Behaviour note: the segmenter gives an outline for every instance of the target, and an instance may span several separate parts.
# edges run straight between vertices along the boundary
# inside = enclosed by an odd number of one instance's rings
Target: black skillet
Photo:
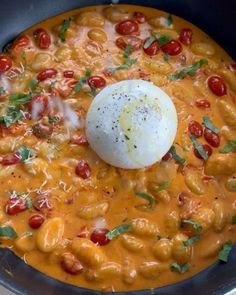
[[[122,1],[120,3],[134,4],[153,7],[164,10],[182,17],[200,27],[219,43],[232,57],[236,59],[236,39],[235,35],[236,23],[236,0],[145,0],[132,0]],[[101,4],[110,4],[110,1],[86,0],[0,0],[0,49],[4,48],[6,44],[12,41],[19,33],[37,22],[65,11],[88,5]],[[0,249],[0,283],[7,288],[17,294],[22,295],[95,295],[102,294],[100,292],[73,286],[48,277],[27,265],[10,251],[6,249]],[[164,295],[222,295],[236,287],[236,247],[235,245],[227,264],[220,263],[216,263],[204,271],[188,280],[183,281],[179,283],[156,289],[130,292],[121,292],[115,293],[120,295],[145,295],[149,294]],[[105,293],[109,295],[114,293]]]

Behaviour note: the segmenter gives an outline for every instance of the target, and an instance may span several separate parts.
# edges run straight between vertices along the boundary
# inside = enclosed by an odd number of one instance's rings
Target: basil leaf
[[[157,39],[153,36],[152,36],[148,38],[145,42],[143,46],[144,49],[146,49]]]
[[[36,78],[32,78],[29,83],[28,86],[29,89],[31,90],[35,88],[39,82]]]
[[[219,152],[222,153],[228,153],[232,151],[236,148],[236,140],[231,140],[227,145],[222,148],[219,149]]]
[[[136,196],[137,196],[144,199],[148,201],[149,204],[148,205],[144,205],[136,206],[136,208],[140,209],[149,210],[153,210],[156,204],[156,199],[152,196],[143,192],[136,192]]]
[[[70,23],[72,19],[70,16],[69,18],[68,18],[64,20],[59,32],[59,37],[63,43],[64,41],[65,43],[65,34],[68,29],[70,25]]]
[[[169,36],[165,35],[156,34],[155,37],[158,41],[158,45],[161,46],[162,46],[168,43],[171,39]]]
[[[33,208],[33,204],[31,198],[27,195],[25,199],[26,204],[28,209],[32,209]]]
[[[158,187],[154,189],[156,193],[158,193],[164,190],[168,187],[169,183],[170,182],[166,181],[164,182]]]
[[[208,116],[204,116],[203,119],[203,124],[204,126],[212,131],[217,134],[218,132],[219,134],[219,129],[215,126]]]
[[[23,162],[27,161],[28,159],[32,158],[33,154],[33,153],[32,149],[27,148],[27,147],[23,145],[19,147],[17,151],[18,151],[20,160]]]
[[[182,274],[183,273],[184,273],[189,269],[190,265],[189,263],[184,263],[186,264],[181,265],[176,262],[175,262],[171,264],[170,267],[173,271],[176,271]]]
[[[75,92],[79,92],[83,86],[87,81],[88,79],[91,75],[92,71],[91,69],[87,69],[84,76],[80,78],[80,79],[75,86],[74,89]]]
[[[168,79],[172,81],[174,80],[178,80],[182,79],[186,76],[188,75],[193,76],[195,75],[197,70],[203,65],[207,65],[208,63],[209,62],[205,59],[202,59],[200,60],[192,65],[193,66],[187,67],[174,74],[168,75]]]
[[[163,55],[163,59],[165,62],[169,62],[169,57],[168,53],[165,52]]]
[[[124,51],[123,56],[124,58],[128,58],[132,52],[132,45],[128,43]]]
[[[236,215],[235,215],[233,216],[232,217],[232,224],[236,224]]]
[[[171,14],[169,14],[167,18],[167,25],[170,26],[173,22],[173,18]]]
[[[202,226],[197,223],[193,220],[189,219],[184,219],[181,221],[182,225],[184,224],[188,224],[192,226],[197,232],[201,232],[202,228]]]
[[[197,140],[195,137],[196,136],[191,135],[190,138],[192,142],[194,147],[198,152],[204,160],[207,160],[208,159],[208,155],[202,146]]]
[[[109,73],[114,74],[116,71],[130,68],[131,66],[137,62],[137,59],[130,59],[128,58],[123,64],[117,67],[112,68],[108,68],[108,72],[111,72]]]
[[[115,238],[124,233],[129,232],[133,230],[132,226],[128,224],[122,224],[118,226],[109,231],[106,235],[106,238],[110,240],[114,239]]]
[[[4,88],[2,87],[0,87],[0,96],[2,96],[5,92]]]
[[[221,261],[226,262],[228,261],[228,257],[233,247],[233,245],[232,241],[228,241],[228,242],[224,244],[223,248],[219,251],[218,258]]]
[[[16,238],[17,236],[17,234],[14,229],[10,226],[1,226],[0,229],[0,237]]]
[[[184,164],[186,160],[178,155],[176,151],[176,149],[173,145],[170,150],[170,152],[172,155],[172,156],[176,162],[180,163],[181,165]]]
[[[0,117],[0,124],[2,124],[8,127],[14,123],[15,123],[21,119],[23,118],[22,112],[19,108],[15,106],[9,105],[7,109],[7,112],[5,116]]]
[[[29,94],[19,93],[18,94],[14,94],[9,97],[9,102],[14,105],[20,105],[28,103],[30,101],[31,97]]]
[[[190,238],[184,241],[183,242],[184,246],[186,246],[186,247],[191,245],[195,242],[199,240],[201,236],[200,235],[196,235],[196,236]]]

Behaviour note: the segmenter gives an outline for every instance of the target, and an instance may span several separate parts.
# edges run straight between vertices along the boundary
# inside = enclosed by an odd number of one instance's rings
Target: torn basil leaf
[[[70,23],[72,19],[70,16],[69,18],[68,18],[64,20],[59,32],[59,37],[62,42],[65,42],[65,36],[66,32],[68,29],[70,25]]]
[[[190,265],[189,263],[185,263],[181,265],[176,262],[172,263],[170,266],[171,270],[176,271],[182,274],[183,273],[184,273],[189,269]]]
[[[148,204],[146,205],[141,205],[135,207],[142,210],[153,210],[155,207],[156,203],[156,199],[152,196],[143,192],[136,192],[136,196],[137,196],[144,199],[148,201]]]
[[[220,261],[227,262],[228,260],[229,255],[233,247],[233,245],[232,241],[227,241],[229,242],[226,242],[221,250],[219,251],[218,258]]]
[[[201,239],[199,238],[201,237],[198,233],[198,235],[192,237],[184,241],[183,242],[184,246],[187,246],[185,247],[190,246],[191,246],[191,245]]]
[[[112,68],[108,68],[107,71],[111,73],[112,74],[113,74],[117,71],[130,68],[131,66],[137,62],[137,59],[129,59],[128,57],[124,63],[117,67]]]
[[[14,94],[9,97],[9,103],[15,105],[20,105],[25,104],[29,102],[31,98],[31,95],[30,94],[18,93],[19,94]]]
[[[128,58],[132,52],[132,45],[128,43],[124,51],[123,56],[124,58]]]
[[[167,25],[170,26],[173,22],[173,18],[171,14],[169,14],[166,20],[167,20]]]
[[[196,231],[197,232],[201,232],[202,230],[202,226],[197,223],[193,220],[189,219],[184,219],[181,221],[182,225],[184,224],[188,224],[192,226]]]
[[[15,238],[17,237],[17,234],[15,230],[10,226],[1,226],[0,229],[0,237]]]
[[[208,116],[204,116],[203,119],[203,124],[204,126],[212,131],[217,134],[218,132],[219,134],[219,129],[215,126]]]
[[[27,161],[28,159],[32,158],[33,154],[33,153],[32,149],[27,148],[27,147],[23,145],[19,147],[17,151],[18,151],[20,160],[23,162]]]
[[[33,90],[38,84],[39,82],[36,78],[32,78],[29,83],[28,86],[29,90]]]
[[[219,152],[225,154],[230,152],[236,149],[236,140],[231,140],[227,145],[222,148],[219,149]]]
[[[195,137],[196,136],[191,135],[190,138],[192,142],[194,147],[205,161],[206,160],[208,159],[208,155],[207,153],[202,146],[197,140]]]
[[[182,165],[184,164],[186,160],[178,155],[176,151],[176,149],[173,145],[170,150],[170,152],[172,155],[173,159],[177,162]]]
[[[164,182],[158,187],[154,189],[156,194],[157,193],[158,193],[168,188],[169,183],[170,182],[166,181]]]
[[[114,239],[115,238],[124,233],[129,232],[133,230],[132,226],[128,224],[122,224],[118,226],[109,231],[106,235],[106,238],[110,240]]]
[[[13,105],[9,105],[7,109],[6,115],[1,117],[0,118],[0,124],[2,124],[8,127],[17,122],[23,118],[23,116],[22,112],[19,107]]]
[[[86,83],[88,79],[91,75],[92,74],[92,70],[91,69],[87,69],[84,76],[80,78],[76,85],[75,84],[74,90],[75,92],[79,92],[82,88],[85,83]]]

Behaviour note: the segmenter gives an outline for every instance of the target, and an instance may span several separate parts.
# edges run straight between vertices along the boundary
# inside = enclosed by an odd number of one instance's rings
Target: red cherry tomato
[[[69,252],[65,252],[67,253],[63,253],[61,259],[61,266],[63,270],[71,275],[77,275],[83,272],[83,267],[79,260],[71,253]]]
[[[205,99],[199,99],[195,101],[196,106],[203,109],[210,108],[211,105],[209,101]]]
[[[33,118],[39,118],[43,117],[43,116],[48,114],[49,109],[48,108],[48,99],[46,95],[40,94],[36,94],[38,95],[33,96],[29,104],[29,110]]]
[[[205,144],[203,144],[202,147],[205,151],[207,153],[208,157],[210,157],[212,153],[212,149],[209,145]],[[197,149],[194,148],[194,153],[197,158],[202,159],[203,159],[203,158],[200,153],[199,153]]]
[[[145,23],[146,21],[146,16],[141,12],[134,12],[134,16],[133,14],[135,20],[139,23],[142,24],[140,23]]]
[[[82,135],[76,135],[72,136],[72,137],[70,141],[70,143],[78,145],[87,145],[88,143],[86,136]]]
[[[84,160],[79,160],[77,165],[75,169],[75,173],[80,177],[84,179],[86,179],[90,177],[91,175],[91,170],[89,164]]]
[[[9,70],[12,66],[12,61],[10,57],[6,55],[0,55],[0,73],[3,73]]]
[[[47,31],[42,28],[39,28],[35,30],[33,34],[36,41],[37,46],[41,49],[48,49],[51,44],[51,40],[50,36],[47,32]]]
[[[2,158],[1,163],[2,165],[6,166],[18,164],[20,161],[20,157],[18,152],[17,152],[14,154],[6,155]]]
[[[158,41],[156,40],[154,40],[149,47],[145,48],[143,47],[144,52],[148,55],[151,56],[153,56],[157,54],[160,48],[158,44]],[[146,38],[148,39],[144,40],[144,45],[146,42],[146,41],[150,38]]]
[[[70,70],[65,71],[63,72],[63,76],[66,78],[73,78],[74,74],[74,71]]]
[[[192,42],[193,31],[189,28],[185,28],[181,30],[180,33],[179,39],[181,43],[183,43],[185,45],[190,45]]]
[[[168,161],[172,159],[172,154],[169,150],[162,158],[163,161]]]
[[[24,199],[20,197],[19,198],[15,197],[17,198],[11,198],[6,202],[5,209],[7,214],[10,215],[15,215],[28,209],[28,207]]]
[[[42,215],[36,214],[34,215],[33,215],[29,218],[28,223],[30,227],[34,229],[38,229],[43,223],[45,220],[45,219]]]
[[[12,49],[18,51],[18,50],[22,50],[24,47],[28,46],[30,42],[30,38],[26,35],[22,35],[24,36],[21,36],[14,41],[12,47]]]
[[[204,131],[204,136],[206,140],[211,146],[215,147],[219,147],[220,143],[220,139],[219,135],[215,133],[211,130],[207,128],[205,128]]]
[[[122,35],[131,35],[138,32],[139,31],[139,27],[137,23],[133,20],[124,20],[117,24],[115,27],[116,32]]]
[[[40,193],[42,194],[38,194],[34,200],[33,205],[36,210],[41,211],[47,211],[52,210],[53,207],[49,198],[49,195],[45,193]]]
[[[137,50],[141,48],[142,42],[143,41],[139,38],[135,36],[123,36],[125,37],[121,37],[117,38],[115,42],[117,47],[123,50],[126,48],[127,44],[130,44],[132,48],[132,52]]]
[[[181,43],[176,40],[172,40],[170,41],[166,44],[161,46],[161,48],[163,52],[169,54],[167,55],[173,56],[177,55],[182,51],[182,47]]]
[[[224,81],[221,77],[217,76],[211,76],[207,81],[208,86],[210,90],[211,90],[213,94],[220,97],[226,94],[227,93],[227,89],[226,85]]]
[[[87,79],[88,85],[92,88],[101,88],[105,87],[106,83],[106,81],[103,77],[99,76],[90,76],[88,80]]]
[[[52,68],[47,68],[49,69],[46,69],[38,74],[37,77],[37,78],[39,81],[43,81],[49,78],[52,78],[56,76],[57,74],[57,70],[56,70]]]
[[[111,240],[107,239],[106,235],[109,231],[108,229],[102,228],[98,228],[94,230],[91,235],[90,238],[92,242],[101,246],[103,246],[109,243],[110,241]]]
[[[190,134],[195,136],[197,138],[201,137],[203,133],[203,129],[201,125],[201,124],[196,121],[190,121],[188,125],[188,130]]]
[[[35,124],[32,128],[33,132],[33,133],[36,137],[41,139],[45,138],[49,138],[53,132],[53,126],[46,124],[40,123]]]

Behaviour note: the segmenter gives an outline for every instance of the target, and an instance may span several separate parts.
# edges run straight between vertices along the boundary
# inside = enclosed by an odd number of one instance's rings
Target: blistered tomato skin
[[[202,147],[208,156],[209,157],[210,157],[212,153],[212,149],[209,145],[205,144],[203,144]],[[199,153],[197,149],[194,148],[194,153],[197,158],[202,159],[203,159],[203,158],[200,153]]]
[[[182,47],[181,43],[176,40],[172,40],[170,41],[166,44],[161,46],[161,48],[163,52],[169,54],[167,55],[173,56],[177,55],[182,51]]]
[[[141,12],[134,12],[134,16],[133,14],[135,20],[139,23],[141,24],[146,22],[146,18],[144,14]]]
[[[92,233],[90,237],[91,241],[98,245],[103,246],[109,243],[110,241],[111,240],[107,239],[106,234],[110,231],[104,228],[98,228],[96,229],[92,232]]]
[[[157,54],[160,49],[159,44],[158,46],[158,42],[159,41],[155,40],[151,43],[151,45],[146,48],[143,47],[144,52],[148,55],[151,56],[153,56]],[[149,38],[148,38],[144,41],[144,46],[146,42]]]
[[[9,70],[12,66],[12,61],[10,57],[6,55],[0,55],[0,73],[3,73]]]
[[[221,97],[227,94],[227,87],[223,79],[224,78],[222,78],[218,76],[212,76],[208,78],[207,82],[208,86],[212,93],[216,95],[217,96]]]
[[[132,52],[137,50],[141,48],[142,42],[143,41],[139,38],[135,36],[125,36],[117,38],[115,42],[117,47],[123,50],[125,49],[128,44],[130,44]]]
[[[21,198],[17,198],[11,198],[7,201],[5,206],[6,212],[9,215],[15,215],[24,211],[28,209],[26,202]]]
[[[195,105],[199,108],[203,109],[207,109],[210,108],[211,105],[209,101],[205,99],[199,99],[195,101]]]
[[[42,215],[36,214],[34,215],[33,215],[29,218],[28,223],[30,227],[34,229],[38,229],[43,223],[45,220],[45,219]]]
[[[50,36],[47,32],[47,31],[42,28],[37,28],[39,29],[35,30],[33,34],[36,41],[37,46],[41,49],[48,49],[51,44],[51,40]]]
[[[75,171],[76,175],[80,177],[81,178],[86,179],[90,177],[91,175],[91,170],[89,164],[84,160],[79,160],[77,166],[76,165]]]
[[[188,130],[190,134],[195,136],[197,138],[201,137],[203,133],[203,128],[199,122],[195,121],[190,121],[189,125],[188,126]]]
[[[131,35],[135,33],[138,33],[139,29],[138,23],[132,20],[125,20],[116,25],[115,30],[116,28],[116,32],[122,35]]]
[[[91,76],[91,78],[90,76],[87,82],[88,84],[91,88],[102,88],[106,86],[106,81],[103,77],[99,76]]]
[[[193,31],[189,28],[185,28],[181,30],[180,33],[179,39],[181,43],[183,43],[185,45],[190,45],[192,43]]]
[[[210,130],[211,129],[205,128],[204,131],[204,137],[209,144],[214,147],[219,147],[220,143],[220,139],[219,135]]]
[[[56,76],[57,74],[57,70],[56,70],[52,68],[47,68],[49,69],[46,69],[38,74],[37,77],[37,78],[39,81],[43,81],[49,78],[52,78]]]

